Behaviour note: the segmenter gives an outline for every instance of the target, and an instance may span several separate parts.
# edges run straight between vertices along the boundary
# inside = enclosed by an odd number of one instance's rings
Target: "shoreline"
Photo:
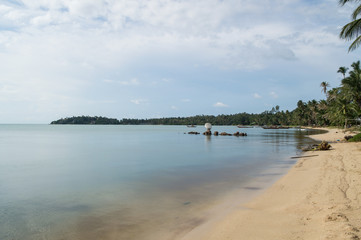
[[[313,139],[321,141],[323,140],[331,142],[332,150],[328,151],[306,152],[288,172],[262,193],[246,204],[241,203],[230,212],[218,217],[210,224],[203,226],[197,227],[184,236],[181,240],[215,240],[256,239],[353,239],[361,239],[361,191],[361,163],[359,159],[361,154],[361,143],[348,143],[342,141],[344,136],[349,134],[344,133],[342,129],[323,129],[328,133],[308,136]]]

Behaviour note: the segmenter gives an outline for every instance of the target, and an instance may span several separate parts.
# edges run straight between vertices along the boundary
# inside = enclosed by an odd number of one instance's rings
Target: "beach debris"
[[[291,159],[295,159],[302,158],[313,157],[318,156],[320,155],[307,155],[305,156],[299,156],[291,157]]]
[[[310,145],[302,149],[304,151],[317,151],[330,150],[331,146],[332,147],[327,141],[323,141],[319,144],[316,144]]]
[[[190,205],[192,203],[189,201],[185,202],[184,201],[183,205]]]
[[[201,134],[199,132],[191,131],[187,133],[190,134],[194,134],[196,135]]]
[[[321,144],[318,145],[317,150],[328,150],[332,147],[331,146],[327,141],[322,141]]]
[[[347,222],[349,221],[346,215],[342,213],[333,213],[331,214],[327,216],[326,215],[325,222],[335,221],[340,222]]]

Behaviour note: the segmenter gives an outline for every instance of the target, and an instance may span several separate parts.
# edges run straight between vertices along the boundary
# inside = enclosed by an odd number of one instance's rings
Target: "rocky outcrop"
[[[196,135],[201,134],[199,132],[191,131],[189,132],[188,133],[188,134],[192,134]]]
[[[223,132],[219,134],[222,136],[231,136],[233,135],[225,132]]]
[[[247,136],[247,133],[238,132],[237,130],[237,132],[232,135],[235,136]]]
[[[209,136],[213,134],[212,133],[210,130],[208,130],[204,132],[203,135]]]

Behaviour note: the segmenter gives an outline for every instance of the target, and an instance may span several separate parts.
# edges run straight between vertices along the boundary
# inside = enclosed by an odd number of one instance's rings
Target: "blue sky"
[[[144,0],[0,0],[0,123],[47,123],[62,117],[82,115],[98,115],[117,118],[146,118],[195,115],[200,114],[230,114],[242,112],[258,113],[278,105],[283,110],[293,110],[300,99],[305,101],[324,98],[319,84],[325,80],[335,87],[339,85],[341,78],[337,71],[340,66],[348,66],[359,59],[360,49],[347,54],[349,42],[338,39],[340,28],[350,20],[352,6],[339,7],[337,0],[312,1],[308,0],[197,0]]]

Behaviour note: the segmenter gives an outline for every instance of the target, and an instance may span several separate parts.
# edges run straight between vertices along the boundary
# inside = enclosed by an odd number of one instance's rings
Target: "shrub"
[[[347,141],[352,142],[361,142],[361,133],[360,133],[356,135],[352,137],[352,138]]]

